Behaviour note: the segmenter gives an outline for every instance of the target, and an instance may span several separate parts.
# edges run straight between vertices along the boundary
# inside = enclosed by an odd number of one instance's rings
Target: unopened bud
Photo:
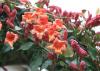
[[[3,8],[4,11],[9,17],[10,13],[10,9],[8,5],[4,5]]]
[[[10,14],[10,18],[11,17],[15,18],[17,13],[17,10],[15,9],[14,8]]]
[[[11,19],[7,19],[6,22],[6,24],[10,26],[12,28],[14,28],[14,24],[9,20]]]

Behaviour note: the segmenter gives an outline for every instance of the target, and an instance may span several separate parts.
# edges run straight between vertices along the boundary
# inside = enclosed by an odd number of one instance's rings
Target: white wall
[[[52,5],[56,5],[61,7],[63,10],[72,11],[77,11],[75,12],[82,10],[82,9],[86,9],[90,11],[93,15],[95,15],[96,9],[99,8],[100,8],[100,0],[50,0],[50,4]],[[37,1],[39,0],[28,0],[33,4]]]

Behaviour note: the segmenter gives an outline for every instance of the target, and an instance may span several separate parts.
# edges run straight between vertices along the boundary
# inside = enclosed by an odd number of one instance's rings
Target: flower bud
[[[100,15],[96,15],[96,17],[92,18],[88,21],[86,22],[85,26],[86,28],[90,28],[100,25]]]
[[[76,21],[75,24],[77,29],[81,24],[81,22],[80,21]]]
[[[73,39],[70,40],[71,47],[72,47],[74,51],[77,51],[79,48],[80,47],[77,41]]]
[[[68,12],[66,11],[64,11],[62,15],[63,16],[65,17],[68,16]]]
[[[0,31],[2,28],[2,23],[0,21]]]
[[[49,36],[47,32],[45,32],[43,36],[43,40],[47,42],[49,42]]]
[[[56,60],[57,58],[56,54],[52,52],[49,52],[48,55],[48,59],[52,60]]]
[[[3,11],[2,7],[2,4],[0,4],[0,13],[1,15]]]
[[[100,46],[100,42],[96,42],[95,44],[96,46]]]
[[[87,51],[86,51],[80,47],[77,52],[78,55],[82,58],[83,58],[88,55]]]
[[[68,34],[67,30],[64,30],[63,36],[64,40],[67,40]]]
[[[33,29],[33,24],[28,23],[26,27],[29,31]]]
[[[15,18],[17,13],[17,10],[15,9],[14,8],[10,14],[10,18],[11,17]]]
[[[13,23],[14,23],[14,19],[15,18],[11,17],[8,19]]]
[[[79,13],[75,13],[75,18],[74,16],[75,20],[76,22],[79,16]]]
[[[0,8],[0,14],[2,14],[3,10],[4,9]]]
[[[73,62],[72,61],[69,65],[70,69],[76,71],[78,71],[78,67],[77,64],[76,64]]]
[[[89,14],[88,19],[87,17],[86,23],[90,20],[92,19],[92,14]]]
[[[9,17],[10,13],[10,9],[8,5],[4,5],[3,8],[4,11]]]
[[[26,26],[24,29],[24,37],[27,38],[28,38],[29,34],[29,30]]]
[[[7,18],[6,23],[8,25],[12,28],[14,28],[14,25],[9,18],[8,20]]]
[[[82,61],[80,63],[80,71],[85,71],[86,67],[86,62]]]
[[[45,3],[48,8],[49,4],[50,0],[46,0],[46,1]]]

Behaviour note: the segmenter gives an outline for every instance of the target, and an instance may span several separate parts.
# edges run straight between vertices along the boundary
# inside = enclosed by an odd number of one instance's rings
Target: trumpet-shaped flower
[[[64,24],[63,26],[63,21],[60,19],[56,19],[53,24],[56,25],[57,30],[58,29],[65,28]]]
[[[22,14],[22,20],[28,22],[26,23],[30,23],[34,20],[34,16],[32,12],[25,12],[23,16]]]
[[[38,19],[38,23],[41,25],[49,24],[48,23],[48,16],[46,15],[40,15]]]
[[[12,32],[9,32],[9,30],[6,34],[5,43],[9,44],[12,49],[13,49],[13,45],[18,39],[18,35]]]
[[[60,54],[64,53],[66,50],[66,42],[58,39],[57,37],[53,42],[54,43],[48,46],[49,49],[52,49],[56,52],[54,53]]]
[[[40,25],[34,25],[33,29],[31,31],[32,34],[36,34],[36,36],[40,39],[42,39],[45,29],[45,27]]]
[[[53,41],[57,36],[58,34],[59,36],[59,33],[56,29],[56,25],[53,25],[49,27],[47,33],[48,31],[49,41]]]

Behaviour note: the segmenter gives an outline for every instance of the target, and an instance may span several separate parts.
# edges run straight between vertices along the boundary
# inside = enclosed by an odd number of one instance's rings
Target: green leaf
[[[74,53],[70,45],[68,43],[67,50],[65,56],[66,57],[71,57]]]
[[[89,48],[89,52],[88,50],[89,54],[93,60],[96,60],[96,56],[97,52],[95,48]]]
[[[23,44],[22,44],[19,50],[26,50],[30,49],[33,44],[33,42],[28,42]]]
[[[90,68],[91,70],[96,71],[94,70],[98,71],[96,69],[96,66],[91,59],[87,57],[87,58],[84,59],[84,60]]]
[[[5,44],[3,48],[2,49],[4,53],[5,53],[11,50],[11,48],[9,44]]]
[[[39,66],[41,65],[42,61],[43,60],[41,56],[40,57],[41,53],[40,55],[36,54],[38,55],[33,56],[33,58],[31,62],[30,66],[32,70],[33,71],[38,71]]]
[[[100,41],[100,34],[96,34],[95,36],[95,40],[98,41]]]
[[[37,3],[36,6],[39,7],[40,7],[40,4]]]
[[[50,60],[48,60],[44,62],[42,66],[43,69],[45,69],[50,65],[52,64],[52,61]]]
[[[60,65],[63,66],[65,66],[65,63],[62,61],[60,61]]]
[[[74,29],[73,31],[73,35],[76,37],[77,37],[78,29]]]
[[[22,29],[23,28],[21,28],[17,26],[15,26],[15,30],[18,31]]]
[[[10,6],[13,11],[14,8],[14,4],[11,3]]]

